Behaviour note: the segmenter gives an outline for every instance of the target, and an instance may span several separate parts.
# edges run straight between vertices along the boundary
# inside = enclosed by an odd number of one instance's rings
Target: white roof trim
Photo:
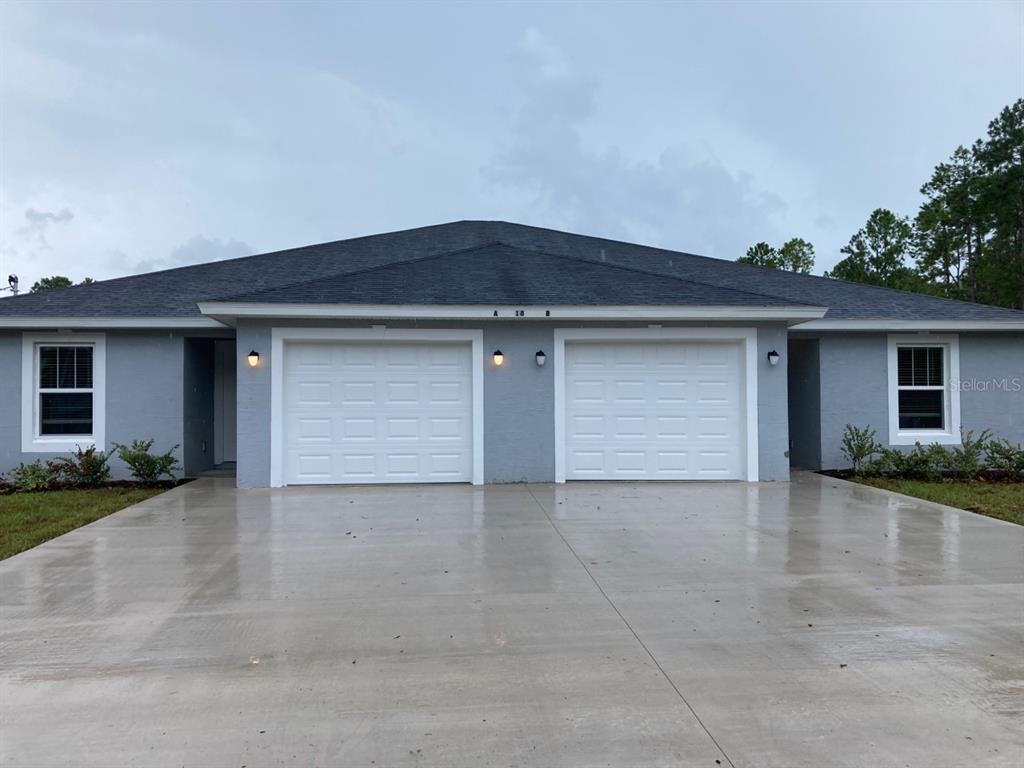
[[[823,317],[828,308],[808,306],[779,306],[763,307],[741,306],[549,306],[417,305],[298,304],[230,302],[199,302],[199,308],[205,315],[225,319],[241,317],[338,319],[485,319],[631,320],[797,320]]]
[[[818,319],[799,323],[793,326],[793,331],[989,331],[1024,331],[1024,319],[1018,320],[889,320],[882,319],[870,320],[838,320]]]
[[[0,316],[0,328],[55,329],[75,329],[79,328],[102,329],[114,328],[161,329],[196,328],[225,328],[224,324],[212,318],[202,317],[64,317]]]

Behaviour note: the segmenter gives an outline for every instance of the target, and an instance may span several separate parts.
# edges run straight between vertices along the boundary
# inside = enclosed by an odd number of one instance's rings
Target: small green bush
[[[54,471],[39,459],[29,464],[23,463],[9,472],[8,481],[13,489],[18,492],[26,492],[43,491],[49,489],[55,480]]]
[[[985,464],[990,469],[1024,479],[1024,445],[1019,444],[1015,446],[1005,439],[992,439],[985,447]]]
[[[917,442],[912,449],[887,448],[879,444],[875,438],[875,431],[868,428],[860,428],[846,424],[841,445],[843,455],[853,466],[854,474],[907,479],[932,480],[948,475],[962,481],[972,479],[988,471],[997,472],[1011,477],[1024,479],[1024,446],[1011,444],[1008,440],[993,438],[990,430],[985,430],[976,436],[972,431],[961,432],[961,445],[947,447],[937,443],[926,445]]]
[[[110,472],[108,464],[108,455],[92,446],[83,450],[80,446],[76,446],[76,450],[70,455],[46,462],[56,481],[84,487],[95,487],[103,484],[110,480]]]
[[[983,430],[976,439],[972,431],[961,432],[961,445],[947,450],[948,460],[944,468],[959,479],[969,479],[975,477],[986,468],[986,447],[991,438],[990,430]]]
[[[175,479],[173,472],[180,468],[173,453],[180,446],[176,445],[163,454],[152,454],[150,451],[155,441],[151,440],[134,440],[130,446],[114,443],[113,448],[120,459],[127,464],[134,478],[143,482],[155,482],[165,475],[171,479]]]
[[[938,478],[941,474],[943,465],[947,460],[945,447],[935,444],[926,447],[917,442],[912,450],[904,451],[897,448],[883,448],[880,452],[878,463],[875,468],[878,475],[910,479],[930,480]]]
[[[876,441],[876,431],[867,427],[859,428],[847,423],[845,427],[842,442],[842,453],[852,465],[854,473],[859,473],[869,460],[882,451],[882,446]]]

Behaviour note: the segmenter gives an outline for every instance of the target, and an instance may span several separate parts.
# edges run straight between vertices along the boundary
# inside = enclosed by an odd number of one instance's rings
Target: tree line
[[[845,280],[1013,308],[1024,309],[1024,99],[1019,99],[990,122],[986,136],[969,147],[958,146],[947,162],[940,163],[920,190],[925,199],[914,219],[880,208],[872,212],[865,223],[841,250],[845,257],[824,276]],[[795,237],[777,249],[764,242],[755,244],[737,261],[809,274],[814,264],[814,245]]]

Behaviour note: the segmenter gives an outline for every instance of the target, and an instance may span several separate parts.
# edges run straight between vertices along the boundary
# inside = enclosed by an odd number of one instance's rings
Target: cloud
[[[25,212],[24,216],[26,221],[28,222],[27,227],[35,229],[44,229],[51,223],[55,223],[64,222],[72,220],[74,216],[71,210],[66,207],[55,213],[47,211],[38,211],[32,208],[28,208]]]
[[[246,243],[234,239],[222,240],[197,234],[172,250],[167,257],[137,261],[128,268],[131,273],[149,272],[194,264],[234,258],[250,255],[254,252]],[[127,260],[126,254],[118,254],[118,259]]]
[[[49,244],[46,238],[46,232],[51,225],[65,223],[74,219],[74,215],[69,208],[63,208],[56,212],[40,210],[30,207],[24,211],[24,218],[25,224],[16,230],[15,234],[20,236],[25,240],[27,245],[36,249],[49,249]]]
[[[535,28],[529,27],[524,34],[521,45],[522,50],[538,64],[540,77],[546,80],[564,80],[572,76],[569,58],[563,50],[545,37]]]
[[[560,48],[531,27],[524,36],[521,47],[533,63],[534,75],[505,145],[483,170],[487,180],[530,193],[539,215],[570,229],[673,246],[731,259],[743,254],[752,230],[763,240],[779,236],[775,217],[787,209],[781,197],[761,188],[751,173],[730,169],[709,151],[685,140],[663,149],[654,160],[630,160],[615,146],[597,150],[584,145],[580,132],[597,114],[598,83],[574,73],[568,58]]]

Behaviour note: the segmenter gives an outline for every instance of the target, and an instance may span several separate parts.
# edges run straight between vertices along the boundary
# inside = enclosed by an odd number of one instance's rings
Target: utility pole
[[[11,273],[8,278],[9,287],[4,288],[0,288],[0,292],[10,290],[13,296],[17,296],[19,293],[19,280],[17,275]]]

